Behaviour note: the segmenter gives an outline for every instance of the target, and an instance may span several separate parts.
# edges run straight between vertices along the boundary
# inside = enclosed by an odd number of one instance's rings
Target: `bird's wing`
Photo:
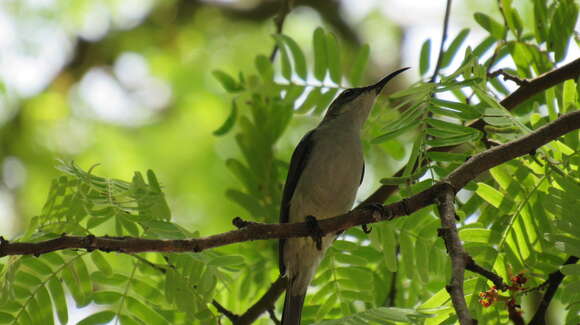
[[[365,172],[365,164],[363,159],[363,162],[361,176],[359,186],[362,184],[364,178]]]
[[[314,144],[312,140],[314,132],[314,129],[304,136],[296,148],[292,155],[289,169],[282,197],[280,213],[280,223],[289,223],[290,203],[293,195],[301,175],[307,163]],[[285,239],[280,239],[278,248],[279,254],[279,266],[281,274],[285,274],[285,269],[283,253],[284,247]]]

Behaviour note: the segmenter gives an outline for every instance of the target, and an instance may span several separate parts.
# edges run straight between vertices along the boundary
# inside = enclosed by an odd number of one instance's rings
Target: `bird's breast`
[[[296,190],[290,204],[290,222],[303,221],[306,216],[311,215],[317,218],[326,218],[335,216],[349,211],[355,199],[360,182],[363,165],[363,157],[361,145],[358,136],[345,136],[323,134],[314,139],[314,148],[297,185]]]

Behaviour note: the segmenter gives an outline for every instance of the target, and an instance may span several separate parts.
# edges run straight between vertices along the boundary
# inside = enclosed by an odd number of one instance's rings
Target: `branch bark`
[[[487,170],[517,157],[525,155],[561,136],[580,127],[580,110],[569,113],[521,138],[485,151],[471,158],[448,175],[446,179],[419,193],[402,201],[384,206],[385,214],[381,214],[377,210],[357,209],[342,215],[318,221],[323,234],[336,233],[353,227],[391,219],[409,214],[433,203],[435,199],[443,188],[450,184],[456,192],[481,173]],[[154,252],[198,252],[208,249],[246,241],[311,236],[312,230],[307,223],[273,224],[251,223],[244,228],[210,236],[183,240],[160,240],[129,237],[90,236],[69,236],[65,234],[57,238],[39,242],[10,242],[0,237],[0,257],[10,255],[38,255],[64,249],[83,249],[92,250],[97,249],[107,252],[115,251],[125,253]]]
[[[451,297],[452,303],[456,312],[459,321],[461,325],[471,325],[475,323],[470,314],[465,297],[463,286],[467,255],[460,240],[455,222],[455,210],[454,206],[455,192],[453,186],[449,185],[447,186],[442,186],[440,194],[437,200],[442,227],[439,230],[439,235],[444,239],[446,247],[451,259],[452,269],[452,273],[450,283],[446,287]]]

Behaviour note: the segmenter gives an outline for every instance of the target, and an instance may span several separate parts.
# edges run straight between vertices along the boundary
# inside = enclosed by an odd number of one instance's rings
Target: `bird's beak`
[[[375,90],[375,91],[377,95],[381,92],[384,87],[388,82],[389,81],[400,73],[409,69],[411,67],[406,67],[393,72],[385,77],[377,83],[373,85],[369,86],[369,88]]]

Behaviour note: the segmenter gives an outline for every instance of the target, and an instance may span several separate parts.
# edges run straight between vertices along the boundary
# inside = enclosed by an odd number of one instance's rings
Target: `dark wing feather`
[[[283,192],[280,213],[280,223],[288,223],[289,219],[290,202],[302,173],[308,160],[314,144],[312,140],[313,139],[314,129],[304,136],[296,148],[292,155],[290,165]],[[285,239],[280,239],[278,248],[279,256],[279,266],[281,274],[285,274],[285,269],[283,251]]]

